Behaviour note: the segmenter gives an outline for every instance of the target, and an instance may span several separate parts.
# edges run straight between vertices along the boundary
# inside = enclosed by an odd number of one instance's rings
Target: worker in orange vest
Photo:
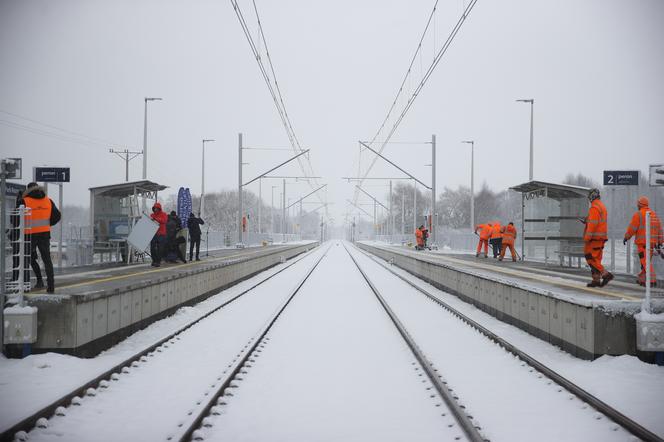
[[[26,190],[16,203],[17,208],[22,205],[30,209],[30,213],[26,216],[25,233],[25,241],[30,243],[30,264],[36,277],[36,283],[33,289],[39,289],[44,287],[42,275],[37,261],[38,257],[37,250],[43,262],[47,282],[46,293],[54,293],[54,274],[50,251],[50,235],[51,227],[59,222],[61,218],[61,214],[55,204],[46,194],[43,188],[35,182],[31,182],[27,186]],[[18,225],[18,217],[13,218],[12,223]]]
[[[606,270],[602,264],[603,249],[608,237],[608,228],[607,224],[608,214],[607,210],[600,198],[600,193],[598,189],[594,188],[589,191],[588,199],[591,203],[588,214],[584,221],[585,225],[584,232],[584,252],[585,258],[591,270],[592,281],[587,284],[588,287],[603,287],[614,278],[614,275]]]
[[[476,257],[479,257],[481,252],[482,246],[484,247],[484,257],[487,258],[488,256],[488,242],[491,235],[491,223],[485,224],[480,224],[475,227],[474,233],[477,235],[478,230],[480,231],[479,236],[479,241],[477,247]]]
[[[641,265],[641,271],[638,276],[637,283],[645,287],[646,280],[646,253],[650,253],[650,280],[651,286],[656,286],[656,274],[652,262],[653,250],[660,247],[664,241],[661,222],[657,215],[653,210],[649,208],[649,201],[647,197],[641,195],[637,202],[637,210],[633,215],[629,225],[625,233],[623,243],[625,244],[628,240],[634,236]],[[646,248],[646,213],[650,212],[650,245]]]
[[[502,246],[500,254],[499,260],[502,261],[506,252],[506,249],[509,248],[512,257],[512,261],[517,262],[517,255],[514,247],[514,243],[517,236],[517,231],[514,226],[513,222],[509,222],[507,226],[502,227],[501,231],[502,235]]]
[[[502,242],[501,225],[499,221],[494,221],[491,226],[491,234],[489,242],[492,246],[494,258],[498,258],[502,247]]]
[[[415,232],[416,240],[416,249],[421,251],[424,247],[424,237],[423,233],[424,227],[422,224],[420,227],[416,228]]]

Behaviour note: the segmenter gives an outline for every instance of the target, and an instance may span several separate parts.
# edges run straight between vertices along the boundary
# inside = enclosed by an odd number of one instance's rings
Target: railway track
[[[526,364],[533,369],[567,391],[580,400],[586,403],[634,436],[645,441],[664,441],[664,440],[644,427],[554,370],[548,367],[517,347],[457,310],[429,291],[394,270],[386,263],[361,249],[354,246],[354,250],[360,253],[377,264],[384,270],[400,280],[471,328]],[[358,268],[381,301],[390,316],[395,316],[395,321],[399,321],[395,314],[381,297],[374,285],[368,278],[350,251],[346,249]]]
[[[40,428],[44,429],[48,427],[48,419],[55,416],[65,416],[67,407],[80,405],[83,397],[96,395],[97,389],[107,389],[110,381],[116,381],[124,373],[128,373],[131,369],[148,362],[157,353],[162,353],[175,346],[180,341],[180,336],[256,289],[299,263],[318,251],[320,249],[314,249],[305,253],[275,272],[270,274],[195,320],[190,322],[152,345],[138,352],[107,370],[93,379],[91,379],[7,429],[0,434],[0,441],[27,440],[29,431],[35,428]],[[249,347],[248,343],[242,351]],[[316,263],[320,262],[320,258]]]

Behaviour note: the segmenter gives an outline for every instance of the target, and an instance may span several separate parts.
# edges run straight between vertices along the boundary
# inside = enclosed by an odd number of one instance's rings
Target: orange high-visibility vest
[[[513,245],[516,237],[517,236],[517,232],[516,228],[512,225],[507,224],[509,225],[505,226],[504,226],[502,230],[503,244],[509,244]]]
[[[635,212],[631,220],[624,237],[628,239],[635,235],[635,245],[646,246],[646,213],[650,212],[651,225],[650,234],[650,241],[651,247],[663,242],[661,221],[655,212],[648,207],[643,207]]]
[[[600,199],[595,199],[591,204],[586,221],[586,225],[584,233],[584,241],[604,241],[608,240],[607,209]]]
[[[31,209],[30,214],[26,223],[25,234],[41,233],[46,232],[50,232],[50,221],[52,206],[50,199],[46,197],[38,199],[30,197],[24,197],[25,206]]]
[[[493,223],[491,229],[491,239],[498,238],[502,237],[501,236],[501,225],[498,223]]]

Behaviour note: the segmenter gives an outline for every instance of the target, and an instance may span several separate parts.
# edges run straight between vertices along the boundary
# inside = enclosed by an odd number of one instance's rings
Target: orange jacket
[[[481,240],[488,240],[491,234],[491,226],[488,224],[480,224],[475,227],[475,232],[476,234],[478,230],[480,230],[480,234],[479,235]]]
[[[26,206],[31,209],[30,215],[28,215],[28,220],[26,223],[25,234],[33,234],[46,232],[50,232],[50,220],[52,208],[52,204],[49,198],[34,198],[25,196],[23,199]]]
[[[646,213],[650,211],[651,222],[650,237],[650,243],[651,247],[664,242],[664,239],[661,222],[656,213],[646,206],[636,211],[633,215],[625,234],[624,239],[627,240],[634,236],[635,236],[635,244],[640,246],[645,247],[646,243]]]
[[[499,222],[495,222],[492,224],[491,231],[491,239],[500,238],[501,236],[501,226]]]
[[[517,236],[517,231],[514,225],[509,225],[509,224],[501,228],[503,243],[503,244],[508,245],[514,245],[515,240]]]
[[[608,237],[607,235],[608,231],[607,221],[608,213],[606,208],[602,201],[599,198],[592,201],[588,214],[584,231],[584,241],[607,241]]]

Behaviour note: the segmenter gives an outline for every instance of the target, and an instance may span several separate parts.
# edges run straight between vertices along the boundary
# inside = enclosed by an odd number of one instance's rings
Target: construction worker
[[[649,201],[647,197],[641,195],[637,202],[637,210],[633,215],[629,225],[625,233],[623,243],[624,244],[634,236],[641,265],[641,271],[638,276],[637,283],[645,287],[646,280],[646,252],[650,253],[650,280],[651,286],[656,286],[656,276],[654,267],[652,263],[653,250],[660,247],[664,241],[661,222],[658,216],[653,210],[649,208]],[[646,213],[650,212],[650,244],[647,251],[646,242]]]
[[[492,225],[489,223],[485,224],[480,224],[475,227],[474,233],[477,235],[478,230],[480,231],[479,236],[479,241],[477,247],[476,257],[479,257],[481,252],[482,246],[484,247],[484,257],[488,259],[488,242],[491,235],[491,231]]]
[[[422,224],[420,227],[416,228],[415,232],[416,240],[416,250],[422,250],[424,246],[423,233],[424,226]]]
[[[600,198],[600,193],[598,189],[594,188],[589,191],[588,199],[591,203],[588,214],[584,221],[585,225],[584,232],[584,252],[585,258],[591,270],[592,280],[586,285],[589,287],[603,287],[614,278],[613,274],[605,270],[602,264],[603,248],[608,238],[607,234],[608,230],[607,222],[608,216],[607,210]]]
[[[506,249],[509,248],[512,257],[512,261],[517,262],[517,255],[514,247],[514,243],[517,236],[517,231],[514,226],[513,222],[509,222],[507,226],[503,226],[501,229],[502,237],[502,246],[500,254],[499,261],[502,261],[506,252]]]
[[[34,288],[37,289],[44,287],[41,271],[37,262],[37,250],[44,264],[44,268],[46,275],[47,284],[46,291],[50,294],[54,293],[54,272],[50,252],[50,233],[51,227],[59,222],[61,218],[61,213],[51,199],[47,197],[44,189],[35,182],[30,182],[27,187],[21,198],[17,202],[17,207],[21,205],[31,209],[30,214],[26,221],[25,234],[25,238],[30,244],[30,253],[31,259],[30,263],[37,280]]]
[[[500,253],[502,245],[502,240],[501,227],[500,222],[494,221],[491,225],[491,234],[489,242],[492,246],[494,259],[498,257]]]

